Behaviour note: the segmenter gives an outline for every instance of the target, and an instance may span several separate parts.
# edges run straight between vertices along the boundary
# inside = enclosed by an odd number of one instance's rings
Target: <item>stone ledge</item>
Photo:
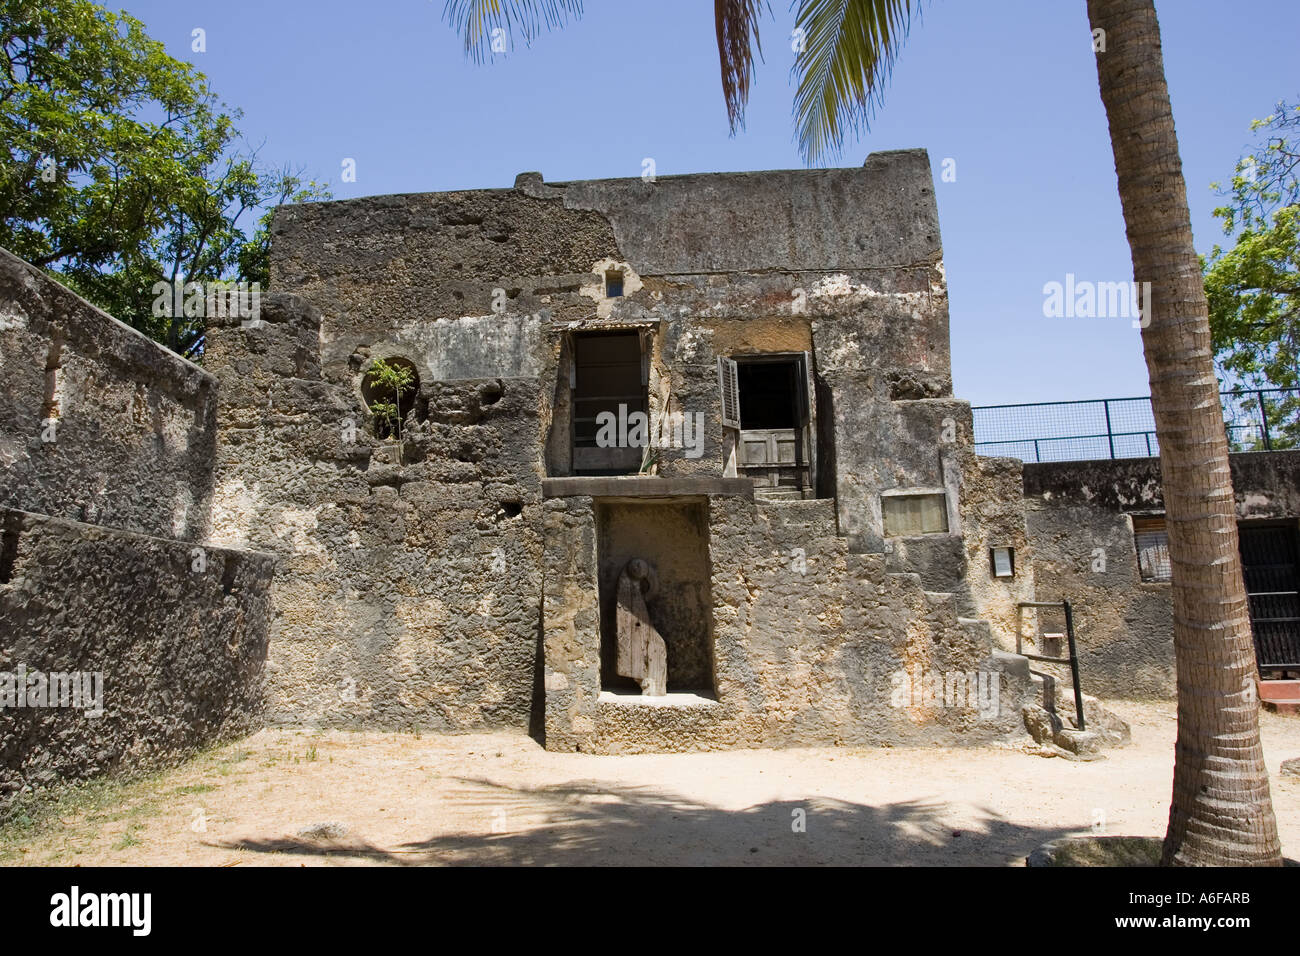
[[[668,497],[739,496],[753,499],[753,481],[746,478],[632,476],[580,476],[542,479],[542,494],[544,498],[577,497],[609,498],[626,497]]]
[[[598,697],[598,703],[604,705],[639,707],[682,708],[712,708],[721,706],[716,699],[699,693],[687,692],[671,692],[665,695],[656,697],[646,696],[636,691],[618,691],[602,690]]]

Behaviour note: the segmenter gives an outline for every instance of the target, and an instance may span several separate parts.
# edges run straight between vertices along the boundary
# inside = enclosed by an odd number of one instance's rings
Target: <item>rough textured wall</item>
[[[205,745],[250,731],[258,722],[263,699],[263,669],[269,618],[268,586],[274,565],[268,556],[217,549],[0,508],[0,794],[0,804],[21,791],[107,772],[144,769],[175,761]],[[56,706],[58,694],[48,697],[50,674],[101,674],[102,716],[92,716],[93,678],[80,707]],[[20,671],[26,674],[26,702],[5,698]]]
[[[636,178],[553,184],[569,208],[598,211],[612,223],[620,249],[642,274],[719,273],[778,268],[790,271],[859,270],[926,260],[939,246],[939,230],[928,157],[923,149],[872,153],[861,168],[699,174],[659,177],[650,183]]]
[[[532,317],[547,306],[560,318],[563,299],[581,310],[592,302],[576,293],[595,262],[617,251],[609,223],[595,213],[571,211],[558,202],[532,198],[515,189],[379,197],[278,208],[273,224],[272,285],[275,290],[303,295],[323,314],[325,331],[321,359],[326,380],[350,381],[357,371],[348,361],[357,348],[386,342],[416,363],[422,376],[440,378],[482,378],[535,374],[542,326]],[[505,291],[504,310],[494,310],[494,289]]]
[[[544,637],[544,739],[547,750],[592,751],[596,727],[595,714],[601,691],[601,654],[597,543],[593,498],[585,496],[547,498],[543,502],[544,568],[542,622]]]
[[[274,222],[272,277],[277,290],[302,295],[322,312],[322,377],[353,388],[369,359],[401,356],[411,360],[425,381],[536,376],[543,382],[542,425],[547,431],[549,474],[568,474],[567,337],[574,331],[620,326],[641,328],[651,335],[650,410],[703,413],[706,425],[705,453],[700,459],[667,449],[659,466],[662,474],[722,474],[726,450],[717,403],[717,355],[760,350],[808,350],[816,323],[832,353],[847,352],[876,371],[896,398],[950,394],[947,300],[929,160],[923,150],[873,154],[862,168],[722,174],[547,184],[536,174],[523,174],[514,189],[395,196],[281,208]],[[625,296],[603,297],[603,270],[611,265],[625,269]]]
[[[21,260],[0,249],[0,505],[155,535],[195,540],[205,533],[215,436],[215,381],[206,372],[100,311]]]
[[[1139,698],[1172,697],[1176,692],[1169,584],[1141,582],[1130,515],[1163,512],[1159,460],[1153,459],[1024,464],[1025,515],[1034,551],[1038,593],[1041,600],[1070,600],[1074,609],[1084,691],[1088,693]],[[1300,514],[1300,452],[1240,453],[1230,457],[1238,518],[1243,519],[1294,517]]]
[[[1023,544],[1023,529],[987,499],[1009,482],[978,464],[970,448],[969,407],[951,398],[947,295],[931,170],[924,150],[873,154],[861,168],[707,175],[547,184],[539,174],[522,174],[512,189],[384,197],[283,208],[274,219],[272,278],[277,290],[300,296],[318,318],[293,332],[271,307],[266,330],[214,329],[208,364],[223,379],[222,452],[215,521],[224,541],[249,542],[284,555],[273,653],[275,714],[282,719],[377,719],[457,727],[524,719],[538,626],[566,665],[547,670],[547,719],[557,746],[617,746],[592,742],[600,694],[599,559],[550,551],[600,538],[592,501],[539,502],[540,478],[570,475],[572,334],[614,328],[639,329],[645,344],[649,410],[703,415],[704,454],[662,449],[655,480],[719,479],[735,472],[734,435],[721,425],[717,358],[771,351],[810,353],[819,465],[820,525],[815,532],[751,520],[744,534],[767,552],[796,547],[875,553],[872,581],[936,606],[952,641],[988,656],[989,627],[956,619],[987,614],[1005,631],[1008,602],[1033,581],[1023,574],[1016,588],[989,582],[984,548],[993,537]],[[362,377],[375,358],[409,359],[421,380],[400,461],[394,443],[375,440],[361,397]],[[951,533],[886,544],[880,527],[880,492],[921,486],[945,488],[952,503]],[[811,638],[764,609],[744,639],[776,659]],[[909,613],[932,614],[927,608],[879,605],[878,619],[853,625],[906,633]],[[864,585],[858,565],[826,586],[848,605]],[[806,739],[829,740],[855,701],[845,700]],[[726,611],[734,582],[712,570],[712,607]],[[776,711],[821,707],[807,687]],[[604,273],[621,269],[625,295],[604,296]],[[501,552],[510,571],[483,575],[484,560]],[[364,700],[339,701],[339,687],[366,687]],[[332,436],[350,420],[359,434],[349,442]],[[861,635],[846,627],[834,640],[852,645]],[[751,726],[730,739],[767,739]],[[776,721],[763,706],[744,720]],[[706,654],[687,669],[702,674]]]
[[[1036,619],[1033,610],[1018,610],[1017,603],[1053,599],[1039,597],[1034,544],[1028,532],[1023,496],[1022,462],[1016,459],[977,456],[968,445],[962,455],[962,480],[960,493],[963,501],[962,526],[966,566],[962,589],[970,615],[990,622],[995,645],[1005,651],[1015,651],[1017,632],[1032,632]],[[1013,550],[1014,576],[1010,579],[994,577],[989,549],[1010,546]],[[968,411],[960,427],[969,430],[970,422]]]
[[[261,328],[244,328],[236,321],[215,321],[209,329],[208,367],[221,379],[221,437],[213,520],[214,541],[268,551],[279,556],[269,668],[270,720],[346,725],[363,723],[455,729],[495,725],[527,726],[532,708],[540,599],[540,459],[537,382],[533,378],[422,382],[402,448],[373,436],[357,389],[320,379],[318,313],[300,298],[275,294],[264,297]]]
[[[601,691],[598,612],[592,599],[597,568],[592,498],[555,498],[546,500],[546,740],[547,748],[612,753],[760,746],[867,745],[882,743],[974,743],[1021,732],[1020,704],[1029,680],[1024,661],[995,654],[987,624],[959,621],[951,595],[926,593],[916,575],[888,573],[883,555],[854,554],[835,533],[829,501],[756,501],[743,495],[721,494],[709,496],[709,555],[714,608],[716,697],[654,699]],[[946,701],[901,695],[902,679],[937,674],[950,681],[983,673],[986,691],[998,675],[992,707],[982,714],[973,695],[956,692]]]

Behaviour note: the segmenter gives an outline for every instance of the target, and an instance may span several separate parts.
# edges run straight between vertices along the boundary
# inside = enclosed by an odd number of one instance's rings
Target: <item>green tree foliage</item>
[[[1202,261],[1217,369],[1227,388],[1293,388],[1300,385],[1300,139],[1300,106],[1280,101],[1271,116],[1251,123],[1257,140],[1250,152],[1239,160],[1229,187],[1213,184],[1229,201],[1214,211],[1234,244],[1228,250],[1217,245]],[[1272,446],[1293,447],[1300,443],[1300,399],[1291,394],[1261,396],[1268,413]]]
[[[183,354],[198,355],[202,348],[203,318],[155,307],[154,284],[238,279],[266,282],[268,205],[327,197],[325,189],[290,170],[261,167],[254,150],[241,149],[235,123],[241,114],[219,102],[195,67],[170,57],[138,20],[85,0],[0,0],[0,244],[51,273],[100,307]],[[249,236],[240,220],[259,215]]]
[[[365,381],[374,398],[369,401],[368,406],[376,422],[376,431],[380,438],[394,436],[399,446],[400,455],[402,415],[402,400],[414,389],[414,372],[409,366],[379,359],[372,363],[366,373]]]

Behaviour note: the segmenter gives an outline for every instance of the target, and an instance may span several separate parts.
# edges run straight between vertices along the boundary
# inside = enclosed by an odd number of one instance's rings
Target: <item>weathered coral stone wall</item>
[[[90,305],[41,272],[0,249],[0,608],[0,803],[25,790],[105,772],[138,770],[175,760],[203,745],[254,727],[260,718],[272,564],[268,557],[213,548],[205,541],[215,446],[216,379]],[[83,708],[42,705],[40,687],[47,674],[101,674],[104,714],[89,717]]]
[[[510,189],[383,197],[282,208],[273,224],[272,285],[297,298],[271,301],[262,329],[219,324],[210,330],[208,365],[222,380],[221,436],[214,521],[218,540],[262,548],[282,556],[270,655],[275,718],[331,722],[376,721],[458,728],[528,721],[546,711],[547,746],[615,749],[625,701],[600,700],[626,683],[601,672],[601,630],[611,630],[611,582],[633,551],[653,549],[667,589],[658,609],[669,650],[669,688],[718,694],[673,711],[699,721],[726,712],[720,745],[776,740],[782,727],[802,727],[789,740],[885,739],[919,724],[955,729],[960,718],[896,714],[855,662],[865,655],[881,668],[931,660],[971,663],[1010,643],[1014,601],[1033,595],[1028,559],[1013,582],[991,580],[986,547],[1007,543],[1027,552],[1022,516],[987,498],[1019,483],[1014,463],[984,464],[973,455],[969,407],[951,397],[947,299],[932,176],[924,151],[872,154],[862,168],[550,183],[528,172]],[[783,548],[837,553],[835,575],[735,591],[735,576],[709,563],[727,509],[707,483],[736,480],[735,433],[722,427],[717,359],[773,352],[808,355],[818,460],[816,529],[799,523],[803,502],[763,503],[736,533],[779,563]],[[649,410],[702,416],[703,451],[661,447],[654,475],[619,479],[598,496],[561,489],[544,498],[543,480],[572,480],[570,387],[575,334],[609,329],[637,330],[642,337]],[[408,360],[420,382],[400,443],[376,439],[362,397],[362,379],[373,360]],[[950,496],[949,532],[886,541],[878,503],[883,492],[938,487]],[[823,609],[792,626],[786,605],[797,591],[802,603],[871,607],[868,616]],[[659,482],[657,501],[627,502],[619,482]],[[605,296],[605,271],[623,272],[623,295]],[[964,650],[928,648],[946,639]]]
[[[99,310],[7,251],[0,249],[0,506],[59,516],[149,534],[195,540],[205,533],[215,437],[215,382],[209,374]]]
[[[1081,657],[1082,684],[1086,693],[1129,698],[1168,698],[1176,694],[1170,584],[1141,582],[1131,516],[1164,511],[1158,458],[1086,462],[1024,464],[1024,489],[1027,524],[1034,549],[1039,599],[1071,601]],[[1238,519],[1300,518],[1300,452],[1235,453],[1230,459]]]
[[[0,706],[0,806],[19,792],[114,771],[137,770],[172,762],[211,743],[249,732],[260,724],[272,560],[266,556],[204,547],[201,571],[192,544],[0,508],[0,528],[5,552],[0,559],[0,673],[84,673],[101,675],[103,714],[87,715],[88,706]]]
[[[758,502],[747,494],[721,493],[708,496],[716,693],[649,698],[602,689],[596,580],[598,572],[596,512],[601,500],[579,495],[550,498],[545,502],[546,745],[548,749],[624,753],[762,746],[871,745],[886,743],[977,743],[1022,731],[1020,709],[1030,676],[1024,660],[994,650],[987,624],[957,620],[953,596],[926,592],[915,574],[889,573],[884,555],[853,553],[834,531],[830,501]],[[976,698],[937,702],[900,694],[903,679],[915,674],[982,675],[991,694],[989,707],[981,711]]]
[[[403,451],[374,437],[356,382],[323,380],[320,361],[320,313],[300,297],[264,295],[260,326],[222,319],[209,323],[207,365],[220,380],[220,440],[213,519],[213,541],[266,551],[279,557],[268,669],[270,721],[350,726],[366,723],[454,730],[486,726],[527,726],[533,709],[540,595],[538,386],[535,378],[443,381],[423,376]]]

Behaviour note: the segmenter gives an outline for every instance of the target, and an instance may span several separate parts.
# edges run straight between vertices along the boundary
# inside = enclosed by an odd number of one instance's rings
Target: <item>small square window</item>
[[[990,549],[990,558],[992,571],[994,578],[1014,578],[1014,547],[995,547]]]
[[[948,532],[946,493],[923,493],[915,494],[882,495],[882,510],[885,536],[899,537]]]
[[[606,297],[620,297],[623,295],[624,283],[624,276],[622,270],[608,270],[605,274]]]
[[[1168,549],[1168,539],[1165,516],[1133,516],[1134,538],[1138,559],[1140,577],[1143,582],[1164,582],[1173,579]]]

